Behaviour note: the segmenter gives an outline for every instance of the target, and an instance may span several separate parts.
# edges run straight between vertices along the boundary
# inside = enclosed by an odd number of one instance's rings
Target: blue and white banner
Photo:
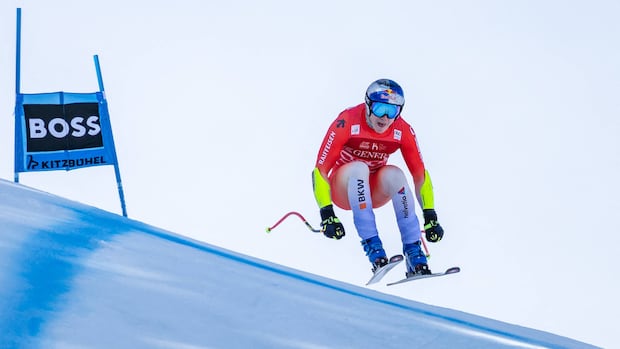
[[[120,173],[114,142],[98,55],[93,56],[100,92],[80,93],[57,92],[28,94],[21,93],[21,8],[17,8],[16,17],[16,54],[15,87],[16,98],[15,109],[15,145],[14,172],[15,183],[19,183],[19,173],[24,172],[63,170],[70,170],[94,166],[113,165],[116,179],[123,216],[127,217],[127,213]]]
[[[18,94],[16,99],[15,114],[16,119],[15,148],[15,172],[22,172],[60,170],[70,170],[92,166],[109,165],[116,165],[117,161],[109,118],[107,103],[103,92],[81,93],[53,92],[55,93],[23,94]]]

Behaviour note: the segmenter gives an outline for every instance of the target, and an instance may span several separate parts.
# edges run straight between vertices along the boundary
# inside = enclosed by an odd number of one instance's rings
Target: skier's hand
[[[340,220],[335,216],[332,205],[328,205],[320,209],[321,219],[322,217],[321,227],[321,231],[326,237],[338,240],[345,236],[345,232],[344,227]]]
[[[427,241],[435,243],[441,240],[444,234],[443,229],[437,221],[437,215],[434,209],[423,209],[424,221],[424,228],[426,236]]]

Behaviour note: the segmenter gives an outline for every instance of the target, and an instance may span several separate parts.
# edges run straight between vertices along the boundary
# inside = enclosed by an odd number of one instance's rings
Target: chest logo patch
[[[397,129],[395,129],[394,132],[394,139],[400,141],[402,137],[402,131]]]

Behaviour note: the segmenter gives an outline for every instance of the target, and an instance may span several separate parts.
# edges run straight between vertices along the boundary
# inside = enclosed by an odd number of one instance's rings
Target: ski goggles
[[[379,118],[381,118],[386,115],[388,119],[394,119],[400,114],[402,107],[398,105],[391,104],[379,102],[371,102],[370,108],[372,113]]]

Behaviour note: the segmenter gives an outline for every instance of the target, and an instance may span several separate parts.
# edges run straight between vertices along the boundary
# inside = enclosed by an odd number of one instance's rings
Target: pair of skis
[[[403,256],[399,254],[391,257],[386,265],[376,269],[373,274],[373,275],[367,283],[366,285],[370,285],[378,282],[392,269],[397,265],[404,260]],[[427,278],[443,276],[452,274],[460,272],[460,267],[451,267],[444,272],[427,274],[422,274],[410,276],[400,280],[386,284],[389,286],[408,282],[422,279]]]
[[[387,265],[381,267],[374,271],[373,275],[367,283],[366,285],[377,283],[393,268],[405,259],[402,255],[395,255],[390,258]],[[427,278],[443,276],[460,272],[460,267],[452,267],[443,272],[439,273],[423,274],[415,275],[387,284],[389,286],[417,280]],[[269,233],[289,216],[294,215],[301,219],[309,230],[315,233],[320,233],[322,230],[313,228],[301,214],[292,210],[286,214],[272,226],[266,228],[266,232]]]

